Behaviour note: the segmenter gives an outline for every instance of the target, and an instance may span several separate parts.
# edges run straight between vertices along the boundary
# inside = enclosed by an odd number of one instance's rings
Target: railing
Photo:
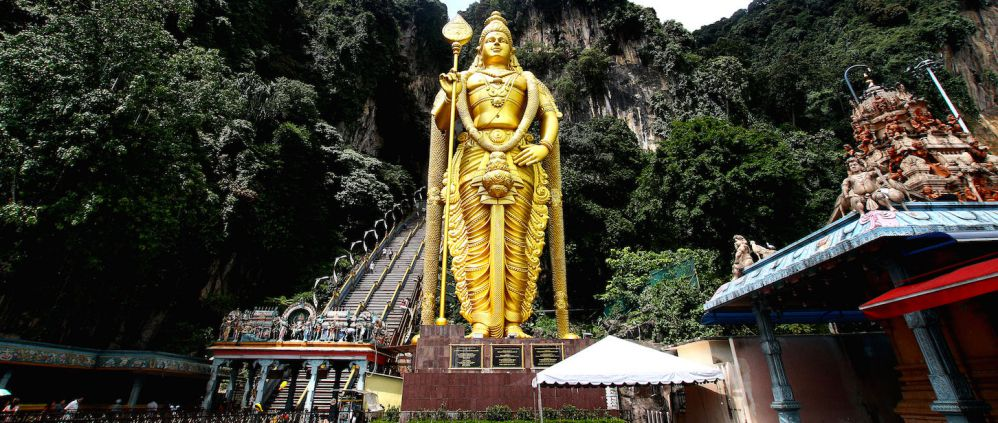
[[[387,345],[400,345],[411,336],[413,325],[413,321],[419,310],[419,304],[417,301],[421,294],[422,288],[422,283],[418,283],[408,299],[410,306],[403,315],[398,325],[395,329]]]
[[[379,277],[377,281],[373,284],[364,298],[358,305],[354,313],[359,314],[368,304],[374,293],[381,285],[394,266],[401,254],[401,253],[409,243],[420,227],[418,223],[407,236],[399,248],[399,251],[394,254]]]
[[[350,389],[351,384],[355,381],[353,380],[358,377],[358,368],[355,364],[355,366],[352,366],[351,371],[346,380],[345,384],[344,384],[342,389],[345,390]]]
[[[345,278],[335,298],[330,299],[322,311],[323,315],[331,309],[340,305],[345,298],[344,294],[350,291],[353,287],[366,273],[369,267],[370,261],[376,258],[380,253],[394,237],[399,229],[407,225],[408,222],[412,220],[414,216],[418,216],[419,213],[414,211],[388,231],[383,238],[378,241],[373,248],[358,260]]]
[[[425,239],[420,244],[414,256],[410,262],[402,278],[397,285],[391,296],[386,303],[381,315],[383,320],[386,318],[391,311],[400,291],[405,285],[407,280],[411,274],[414,266],[421,254],[425,246]]]

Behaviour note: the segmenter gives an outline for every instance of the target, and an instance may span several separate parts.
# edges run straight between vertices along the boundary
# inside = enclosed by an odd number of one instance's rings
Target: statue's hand
[[[445,93],[449,98],[454,90],[461,91],[461,79],[459,74],[453,70],[448,73],[439,75],[439,80],[441,87]]]
[[[541,145],[528,145],[513,159],[517,166],[529,166],[538,163],[545,158],[549,154],[548,147]]]

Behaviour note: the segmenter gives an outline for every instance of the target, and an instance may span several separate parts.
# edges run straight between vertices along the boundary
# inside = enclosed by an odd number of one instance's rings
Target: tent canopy
[[[698,383],[711,382],[724,378],[722,373],[716,366],[707,366],[612,336],[607,337],[547,369],[537,374],[532,381],[532,386],[536,387],[543,384],[582,385],[618,385]]]

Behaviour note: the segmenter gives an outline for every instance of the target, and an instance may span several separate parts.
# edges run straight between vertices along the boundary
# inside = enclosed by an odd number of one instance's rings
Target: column
[[[142,388],[144,384],[144,376],[140,375],[136,375],[130,392],[128,403],[129,407],[133,407],[137,405],[140,393]]]
[[[6,388],[12,376],[12,370],[8,368],[4,371],[2,376],[0,376],[0,388]]]
[[[782,360],[781,347],[773,332],[773,324],[769,314],[770,310],[763,303],[763,299],[756,299],[753,306],[753,311],[755,315],[760,335],[762,350],[766,359],[771,380],[771,386],[774,400],[769,407],[777,411],[779,423],[800,423],[799,410],[801,405],[794,399],[792,390],[786,375]]]
[[[264,398],[265,390],[269,368],[275,361],[273,360],[257,360],[257,362],[260,366],[259,380],[257,382],[256,393],[253,405],[263,402]]]
[[[364,360],[353,361],[353,365],[357,366],[358,369],[356,387],[357,390],[362,391],[365,389],[365,378],[368,366],[368,361]]]
[[[930,309],[904,314],[905,322],[912,331],[923,355],[928,371],[928,378],[937,398],[930,406],[932,410],[945,416],[947,423],[983,423],[990,406],[984,401],[976,399],[967,379],[959,370],[939,323],[937,311]],[[907,272],[903,265],[896,260],[891,260],[887,268],[893,284],[900,287],[908,277]]]
[[[314,399],[314,395],[318,381],[318,377],[319,369],[323,362],[323,360],[308,360],[307,364],[311,373],[310,380],[306,388],[307,390],[304,412],[311,413]]]
[[[214,359],[211,367],[211,371],[206,390],[202,404],[202,409],[206,411],[211,409],[214,397],[219,385],[218,373],[221,366],[227,362],[224,360]]]
[[[294,402],[296,399],[296,392],[298,376],[302,367],[301,362],[296,362],[291,365],[291,372],[292,376],[289,382],[288,388],[288,394],[286,403],[284,408],[287,412],[293,410],[294,406]]]
[[[256,375],[253,367],[255,363],[249,363],[247,370],[247,378],[244,385],[244,389],[243,394],[241,399],[240,408],[246,408],[250,400],[250,396]]]
[[[225,401],[229,404],[233,403],[237,382],[238,384],[238,376],[242,368],[242,361],[236,361],[230,363],[230,370],[228,380],[228,389],[225,395]]]

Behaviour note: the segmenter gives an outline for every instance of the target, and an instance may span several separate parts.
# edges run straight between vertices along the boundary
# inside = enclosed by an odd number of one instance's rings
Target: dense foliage
[[[735,56],[746,69],[748,81],[748,103],[752,111],[777,124],[788,123],[807,130],[834,129],[843,139],[851,133],[848,118],[851,108],[842,77],[843,70],[854,64],[866,64],[872,68],[874,78],[888,87],[902,81],[911,90],[933,101],[938,111],[946,109],[924,71],[908,72],[908,68],[927,58],[941,60],[939,54],[942,50],[960,48],[965,39],[975,31],[975,25],[960,14],[962,4],[957,0],[757,0],[730,18],[705,27],[695,33],[700,54],[708,57]],[[937,72],[948,92],[965,116],[976,116],[976,109],[961,78],[940,67]],[[853,75],[858,90],[862,88],[861,71]]]
[[[438,34],[446,19],[445,6],[434,0],[253,0],[238,2],[211,0],[0,0],[0,333],[85,346],[147,348],[192,352],[203,346],[222,312],[303,291],[314,277],[325,273],[345,242],[424,182],[426,115],[439,72],[449,67],[449,50]],[[854,63],[869,64],[885,86],[899,82],[942,106],[923,74],[904,71],[919,60],[959,47],[975,27],[961,16],[957,0],[757,0],[745,11],[693,33],[625,0],[481,0],[463,14],[476,28],[493,9],[504,12],[515,35],[535,31],[533,40],[516,39],[518,59],[552,88],[566,117],[561,137],[571,304],[594,312],[572,315],[594,321],[608,304],[605,330],[671,343],[715,332],[697,325],[699,306],[723,279],[734,233],[782,246],[822,224],[842,174],[838,148],[849,136],[849,96],[841,80],[842,69]],[[643,122],[658,139],[655,150],[640,149],[633,119],[604,105],[634,96],[644,89]],[[975,111],[960,78],[939,68],[944,85],[967,116]],[[699,284],[673,277],[651,284],[657,271],[693,261]],[[537,334],[553,333],[553,319],[540,315],[531,324]],[[589,25],[584,44],[566,23]],[[541,280],[541,307],[550,302],[549,284]],[[474,37],[461,61],[467,65],[478,41]],[[530,24],[538,20],[548,28],[540,36]]]
[[[400,66],[399,45],[384,42],[398,33],[368,34],[353,18],[375,29],[380,8],[352,13],[337,9],[283,11],[309,17],[312,60],[279,45],[302,34],[298,30],[272,31],[266,25],[295,23],[295,19],[264,20],[257,10],[226,11],[233,19],[214,19],[217,25],[265,25],[238,44],[221,51],[199,46],[191,39],[225,41],[221,28],[201,29],[205,4],[187,1],[104,0],[91,3],[60,2],[4,3],[29,18],[9,26],[0,45],[0,182],[4,198],[0,214],[1,331],[40,339],[84,345],[164,348],[184,352],[200,349],[220,313],[236,305],[253,305],[265,296],[296,291],[327,268],[348,234],[370,225],[376,216],[415,190],[414,178],[404,169],[360,153],[340,134],[352,128],[339,122],[356,118],[363,98],[377,97],[377,75],[364,67]],[[370,57],[358,53],[376,45],[389,50]],[[318,85],[285,76],[309,77],[319,74]],[[279,58],[253,49],[282,51]],[[332,107],[329,102],[351,103],[352,107]],[[268,1],[237,6],[265,7]],[[390,84],[402,85],[402,72]],[[344,37],[339,31],[360,31]],[[414,148],[410,142],[397,151]]]

